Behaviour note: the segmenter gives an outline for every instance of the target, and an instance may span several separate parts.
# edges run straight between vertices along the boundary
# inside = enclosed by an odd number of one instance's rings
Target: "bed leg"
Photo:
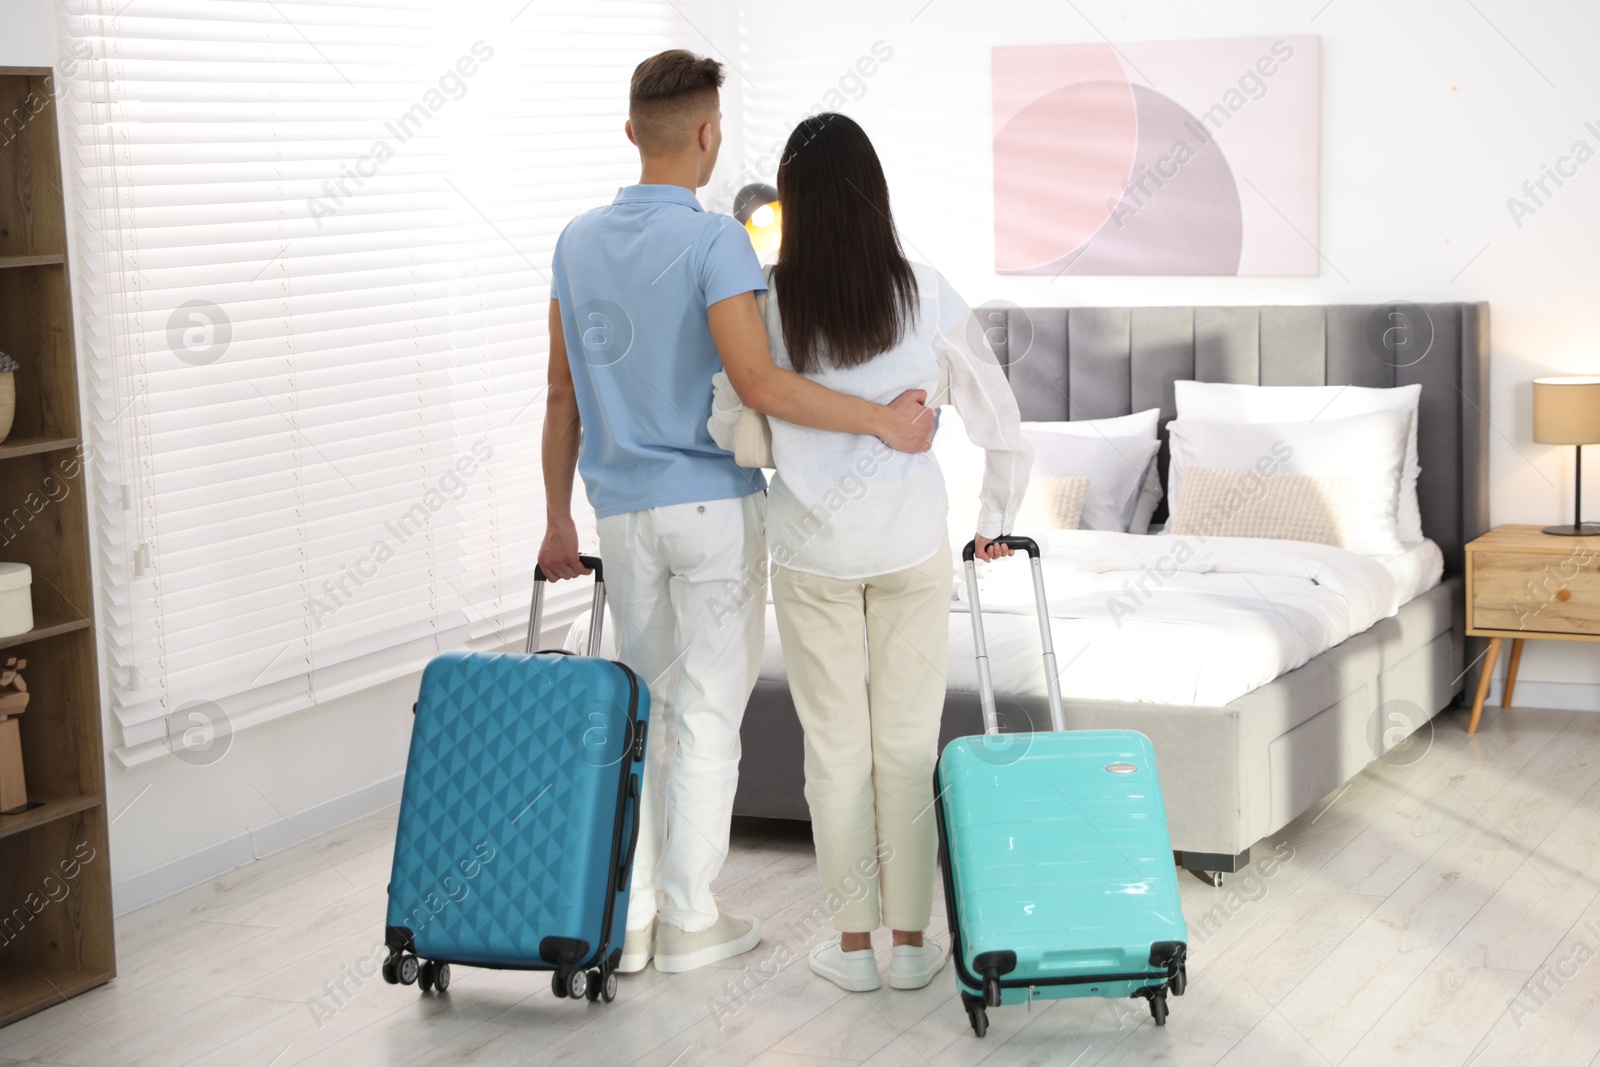
[[[1223,887],[1226,874],[1240,871],[1250,863],[1250,848],[1236,854],[1217,854],[1174,850],[1175,863],[1188,871],[1203,882],[1215,888]]]

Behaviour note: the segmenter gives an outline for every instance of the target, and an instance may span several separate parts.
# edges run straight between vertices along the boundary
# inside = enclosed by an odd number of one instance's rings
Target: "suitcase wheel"
[[[991,970],[986,973],[983,985],[983,1000],[988,1006],[997,1007],[1001,1004],[1002,991],[998,974]]]
[[[1169,987],[1172,994],[1176,996],[1182,996],[1186,989],[1186,965],[1180,964],[1177,973],[1169,982]]]
[[[1164,1026],[1167,1020],[1168,1012],[1166,994],[1162,992],[1153,994],[1149,997],[1150,1012],[1156,1026]]]
[[[612,1003],[617,996],[619,980],[616,972],[605,966],[600,968],[592,969],[587,974],[587,987],[585,995],[590,1002]]]
[[[962,993],[962,999],[967,1011],[969,1022],[976,1037],[983,1038],[987,1031],[988,1024],[987,1013],[983,998],[975,997]]]
[[[381,967],[381,974],[384,981],[388,984],[394,985],[399,983],[398,968],[399,954],[391,952],[384,961]]]
[[[432,961],[422,961],[418,971],[418,983],[420,991],[425,993],[436,990],[440,993],[446,992],[450,983],[450,971],[448,963]]]
[[[552,982],[552,990],[555,995],[562,998],[581,999],[586,997],[589,984],[588,973],[581,969],[568,969],[564,967],[554,971]]]
[[[400,984],[409,986],[417,982],[419,975],[419,962],[417,957],[408,953],[399,958],[397,968],[397,976]]]

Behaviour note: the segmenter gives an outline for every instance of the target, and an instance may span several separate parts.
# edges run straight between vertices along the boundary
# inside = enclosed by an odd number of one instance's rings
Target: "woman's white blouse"
[[[946,532],[948,504],[943,476],[931,453],[908,454],[895,451],[875,437],[818,430],[770,418],[775,475],[771,481],[766,520],[771,561],[787,568],[850,581],[886,574],[923,563],[939,550]],[[806,376],[839,393],[887,404],[907,389],[927,390],[931,407],[946,400],[933,395],[946,369],[950,395],[973,443],[987,452],[977,533],[989,538],[1011,532],[1028,483],[1033,449],[1023,437],[1015,398],[969,307],[937,271],[923,264],[912,264],[919,287],[918,315],[895,347],[854,368],[816,368]],[[724,372],[714,376],[715,398],[708,429],[719,446],[732,450],[741,405]],[[773,361],[782,368],[794,369],[783,340],[777,302],[782,298],[775,288],[769,291],[765,315]]]

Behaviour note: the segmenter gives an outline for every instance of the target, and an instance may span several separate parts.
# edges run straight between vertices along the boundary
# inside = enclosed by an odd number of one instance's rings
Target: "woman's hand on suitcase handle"
[[[538,565],[547,581],[557,581],[583,576],[592,573],[581,561],[577,533],[573,520],[569,517],[563,519],[551,518],[538,555]]]
[[[1000,541],[986,538],[980,534],[974,534],[974,555],[976,559],[985,560],[992,560],[1010,556],[1014,554],[1014,549]]]

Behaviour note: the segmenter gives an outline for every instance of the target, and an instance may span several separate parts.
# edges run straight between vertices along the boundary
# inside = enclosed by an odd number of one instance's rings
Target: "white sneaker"
[[[653,919],[651,925],[639,930],[627,930],[622,953],[617,968],[618,973],[636,973],[643,970],[653,956],[657,925]]]
[[[931,940],[925,938],[922,946],[896,945],[892,950],[889,981],[891,988],[901,990],[913,990],[925,987],[943,966],[947,955],[945,949]]]
[[[677,973],[692,970],[751,951],[761,940],[760,924],[754,919],[719,912],[716,922],[704,931],[687,932],[671,922],[660,922],[657,930],[655,949],[655,967],[660,972]]]
[[[836,939],[814,946],[809,955],[809,963],[812,971],[848,991],[865,992],[877,990],[881,984],[874,953],[871,948],[849,951],[843,950]]]

